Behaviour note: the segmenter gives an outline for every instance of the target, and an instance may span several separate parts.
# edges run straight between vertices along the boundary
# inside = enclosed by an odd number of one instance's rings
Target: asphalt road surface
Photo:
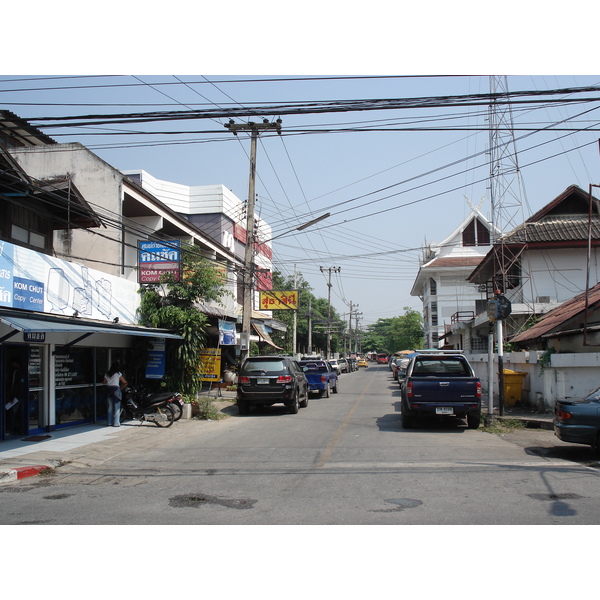
[[[83,524],[298,525],[413,525],[600,524],[600,473],[593,463],[576,458],[589,455],[586,447],[562,446],[548,431],[504,437],[477,430],[469,430],[463,421],[421,423],[412,430],[401,429],[399,389],[386,366],[374,366],[341,376],[339,393],[323,399],[312,397],[307,407],[294,416],[278,405],[241,417],[233,405],[227,419],[211,422],[183,419],[167,429],[132,426],[119,437],[82,448],[54,473],[0,486],[1,524]]]

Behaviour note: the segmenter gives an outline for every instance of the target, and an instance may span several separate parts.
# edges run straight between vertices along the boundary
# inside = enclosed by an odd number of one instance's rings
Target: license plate
[[[453,407],[436,407],[436,414],[453,414]]]
[[[264,385],[269,384],[269,379],[267,378],[258,378],[257,380],[257,384],[260,385]]]

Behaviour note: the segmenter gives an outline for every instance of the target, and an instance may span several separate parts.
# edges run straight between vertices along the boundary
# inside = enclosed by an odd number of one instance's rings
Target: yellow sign
[[[220,381],[221,363],[221,348],[206,348],[200,351],[200,379],[203,381]]]
[[[260,307],[261,310],[297,310],[299,302],[298,294],[298,290],[284,291],[277,291],[272,290],[268,291],[259,291]]]

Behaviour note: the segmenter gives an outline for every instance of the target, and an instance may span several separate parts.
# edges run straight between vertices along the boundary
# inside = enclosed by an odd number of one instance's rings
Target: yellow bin
[[[514,406],[516,402],[522,401],[523,391],[523,382],[528,373],[526,372],[518,372],[507,369],[503,369],[504,379],[504,404],[506,407],[510,407]]]

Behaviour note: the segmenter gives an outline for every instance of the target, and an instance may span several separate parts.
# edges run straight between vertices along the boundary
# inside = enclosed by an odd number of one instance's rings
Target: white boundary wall
[[[523,379],[523,401],[541,412],[553,410],[556,399],[584,397],[600,386],[600,353],[551,354],[549,364],[544,361],[544,352],[540,351],[505,353],[504,358],[504,368],[518,372],[525,372],[529,375]],[[489,391],[488,376],[488,354],[471,354],[467,357],[481,381],[483,390],[486,395]],[[494,355],[494,398],[498,397],[498,377],[497,355]]]

